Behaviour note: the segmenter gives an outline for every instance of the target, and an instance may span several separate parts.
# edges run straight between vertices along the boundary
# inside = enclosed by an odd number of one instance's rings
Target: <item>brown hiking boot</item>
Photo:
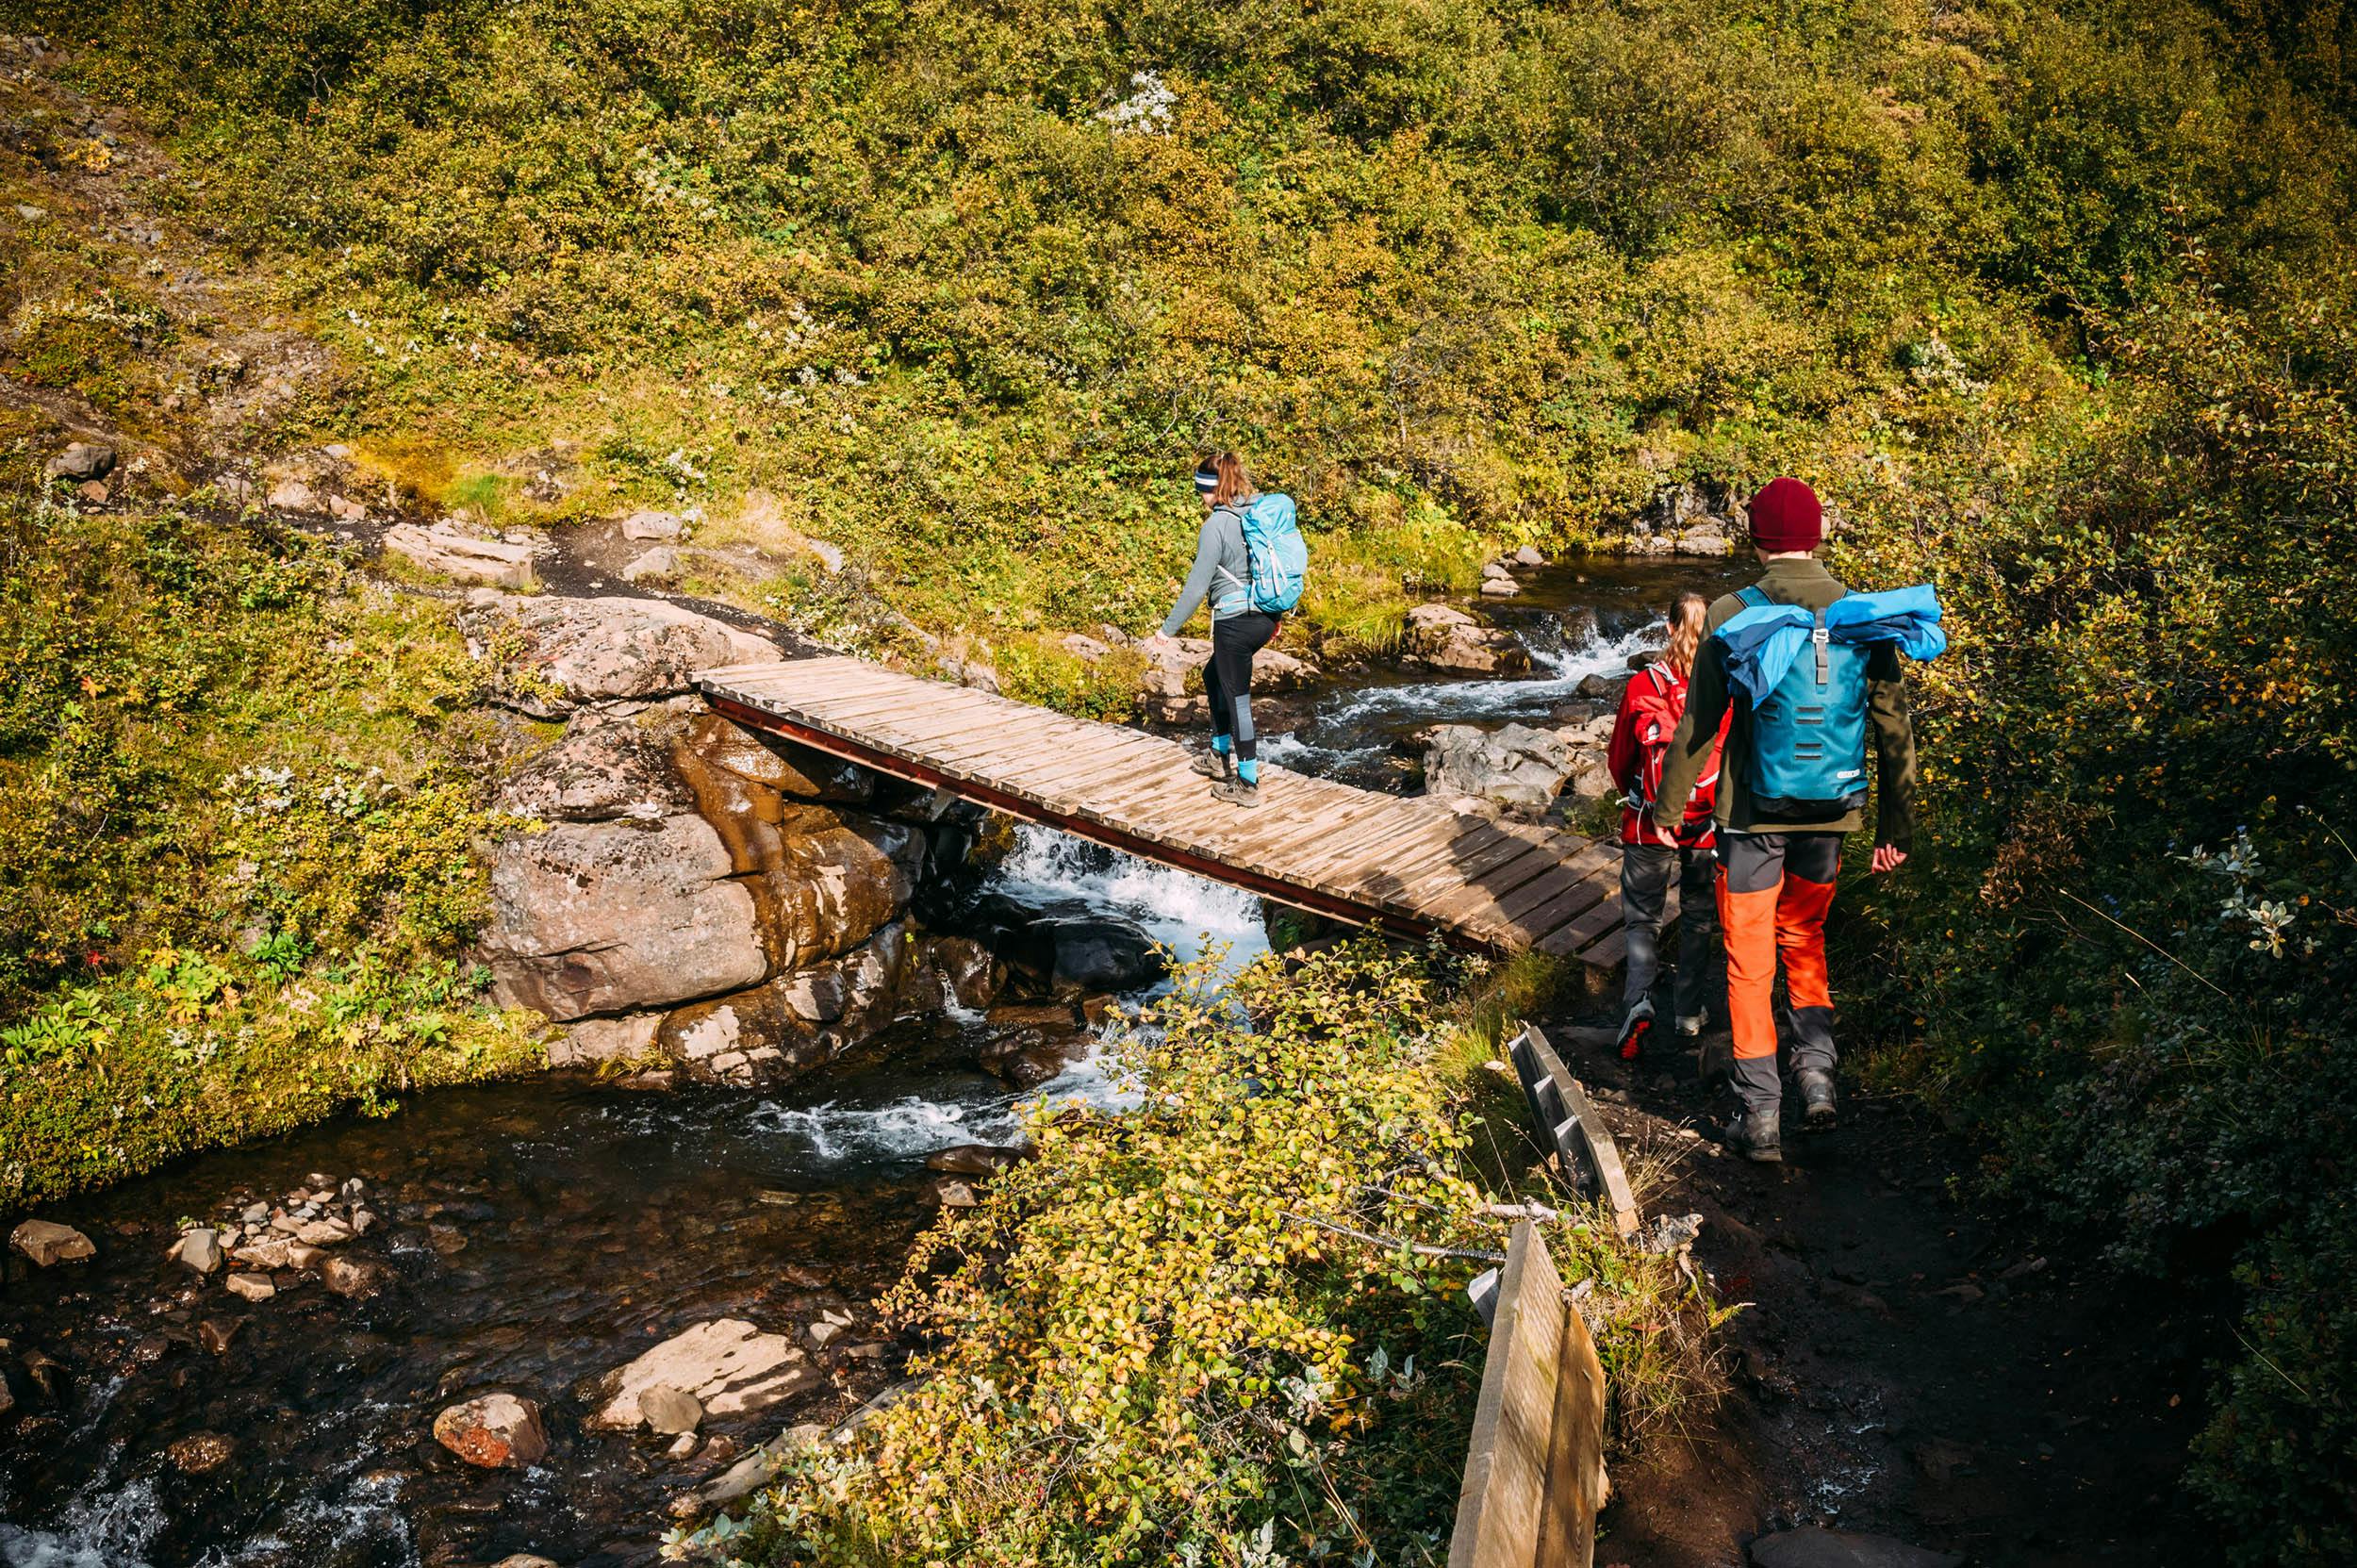
[[[1232,753],[1214,749],[1195,756],[1192,761],[1193,771],[1216,781],[1228,781],[1235,776]]]
[[[1724,1131],[1724,1139],[1728,1147],[1749,1160],[1759,1163],[1781,1163],[1780,1130],[1780,1107],[1770,1106],[1741,1111]]]
[[[1244,807],[1256,807],[1261,803],[1259,786],[1237,779],[1228,779],[1214,784],[1210,792],[1213,798],[1228,803]]]
[[[1804,1131],[1809,1132],[1831,1131],[1837,1126],[1838,1114],[1835,1081],[1831,1073],[1817,1068],[1804,1068],[1795,1075],[1805,1106]]]

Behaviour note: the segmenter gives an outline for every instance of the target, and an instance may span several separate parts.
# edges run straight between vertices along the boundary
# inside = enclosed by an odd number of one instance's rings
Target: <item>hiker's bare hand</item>
[[[1908,858],[1908,852],[1889,844],[1876,845],[1872,852],[1871,863],[1871,872],[1884,873],[1895,870]]]

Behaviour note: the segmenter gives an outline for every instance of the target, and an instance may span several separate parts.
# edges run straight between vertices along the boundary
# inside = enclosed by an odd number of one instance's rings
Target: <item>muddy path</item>
[[[2098,1563],[2214,1560],[2215,1545],[2177,1481],[2200,1425],[2218,1315],[2216,1301],[2177,1291],[2137,1290],[1969,1199],[1974,1153],[1901,1100],[1847,1097],[1838,1131],[1808,1139],[1788,1130],[1784,1165],[1762,1166],[1722,1153],[1710,1134],[1726,1112],[1696,1081],[1690,1061],[1661,1046],[1632,1070],[1611,1054],[1607,1021],[1590,1015],[1554,1024],[1568,1066],[1595,1088],[1623,1145],[1640,1161],[1673,1171],[1646,1198],[1647,1213],[1699,1213],[1706,1221],[1692,1253],[1727,1302],[1750,1303],[1722,1330],[1732,1394],[1716,1411],[1689,1416],[1617,1472],[1595,1560],[1635,1568],[1706,1568],[1740,1562],[1754,1535],[1811,1524],[1882,1535],[1985,1564],[2044,1568]]]

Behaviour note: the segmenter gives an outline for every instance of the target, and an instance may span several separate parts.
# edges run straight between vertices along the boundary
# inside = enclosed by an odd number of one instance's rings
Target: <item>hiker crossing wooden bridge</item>
[[[1618,850],[1558,830],[1491,820],[1428,798],[1398,798],[1262,765],[1261,806],[1247,810],[1213,800],[1180,743],[1116,725],[1081,720],[1014,700],[839,655],[718,668],[697,676],[700,690],[727,718],[865,767],[1318,914],[1412,936],[1437,935],[1461,946],[1504,954],[1531,949],[1607,968],[1622,959]]]

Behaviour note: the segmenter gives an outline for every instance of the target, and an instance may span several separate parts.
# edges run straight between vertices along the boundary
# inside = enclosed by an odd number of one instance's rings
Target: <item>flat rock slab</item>
[[[1965,1556],[1920,1547],[1888,1537],[1808,1527],[1759,1538],[1749,1544],[1750,1561],[1757,1568],[1963,1568]]]
[[[821,1382],[821,1374],[808,1362],[804,1352],[783,1334],[765,1333],[743,1320],[722,1319],[699,1325],[657,1345],[601,1380],[598,1393],[603,1403],[591,1420],[592,1426],[630,1428],[650,1418],[640,1398],[658,1386],[692,1395],[705,1416],[721,1417],[759,1411],[787,1399]]]

